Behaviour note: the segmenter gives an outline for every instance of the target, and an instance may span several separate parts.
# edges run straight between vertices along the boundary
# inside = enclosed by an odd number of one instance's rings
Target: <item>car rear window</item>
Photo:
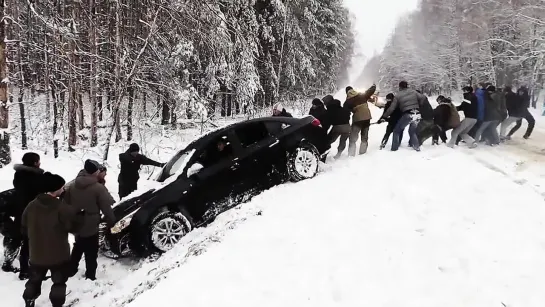
[[[236,134],[240,142],[243,147],[248,147],[253,145],[261,141],[270,136],[269,131],[266,126],[263,122],[256,122],[247,124],[235,130],[235,134]]]

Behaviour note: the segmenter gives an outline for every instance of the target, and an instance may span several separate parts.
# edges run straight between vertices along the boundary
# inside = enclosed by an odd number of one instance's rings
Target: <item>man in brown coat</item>
[[[358,93],[350,86],[346,88],[347,98],[344,107],[353,113],[351,131],[349,139],[349,156],[355,156],[356,152],[356,143],[361,132],[361,143],[359,151],[360,155],[366,153],[368,146],[368,134],[370,125],[370,121],[372,118],[368,105],[368,101],[375,92],[376,88],[376,85],[372,85],[365,93]]]
[[[70,205],[76,208],[85,210],[84,222],[81,229],[76,235],[71,258],[71,276],[77,274],[79,263],[83,255],[85,255],[86,270],[85,277],[91,280],[96,280],[97,261],[99,246],[99,226],[101,218],[101,212],[105,216],[108,226],[113,227],[116,221],[112,206],[115,202],[105,186],[99,183],[99,174],[102,166],[97,162],[92,160],[86,160],[83,171],[82,169],[76,178],[65,187],[66,192],[64,196],[65,201]]]
[[[65,182],[62,177],[46,172],[43,176],[45,194],[39,194],[26,208],[22,216],[22,230],[28,236],[30,257],[29,279],[26,284],[23,296],[27,307],[34,307],[34,302],[40,295],[42,282],[45,278],[48,271],[51,271],[51,278],[53,283],[50,294],[50,299],[53,307],[62,307],[65,301],[66,293],[66,282],[68,278],[66,270],[70,260],[70,247],[68,239],[69,232],[75,232],[82,223],[83,212],[79,212],[74,208],[69,206],[58,199],[62,192]]]

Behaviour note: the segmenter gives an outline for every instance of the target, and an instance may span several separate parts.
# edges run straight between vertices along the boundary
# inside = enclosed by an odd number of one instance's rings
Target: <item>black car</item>
[[[113,208],[118,221],[112,229],[104,231],[103,247],[120,256],[135,252],[141,256],[153,251],[165,252],[195,227],[203,226],[210,222],[220,213],[242,202],[246,201],[258,193],[273,186],[289,180],[298,181],[314,177],[318,171],[319,161],[326,156],[330,148],[326,134],[319,121],[311,116],[302,119],[279,117],[261,118],[237,123],[208,134],[191,143],[184,149],[178,152],[166,165],[156,180],[162,183],[160,187],[133,198],[123,201]]]

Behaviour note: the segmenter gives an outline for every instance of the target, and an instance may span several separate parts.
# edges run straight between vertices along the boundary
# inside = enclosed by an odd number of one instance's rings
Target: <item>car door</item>
[[[238,141],[238,152],[240,169],[243,174],[245,179],[239,183],[242,184],[237,188],[244,193],[255,193],[267,188],[277,183],[272,175],[274,171],[274,165],[279,153],[276,151],[279,146],[279,141],[274,135],[270,133],[264,121],[255,121],[238,126],[234,129],[234,133]]]
[[[238,158],[234,149],[236,140],[234,138],[232,131],[227,131],[226,133],[212,140],[207,144],[201,150],[196,152],[196,158],[189,164],[199,163],[203,163],[203,156],[206,156],[220,140],[227,142],[228,153],[223,157],[212,162],[208,161],[198,173],[189,176],[190,186],[188,200],[191,212],[193,216],[203,216],[203,220],[207,220],[230,207],[235,205],[233,198],[236,191],[238,181],[242,178],[241,172],[239,165]],[[187,166],[191,169],[191,164]]]

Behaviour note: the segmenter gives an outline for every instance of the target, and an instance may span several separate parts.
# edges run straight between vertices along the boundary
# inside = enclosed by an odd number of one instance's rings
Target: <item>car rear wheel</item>
[[[179,212],[164,211],[158,214],[153,220],[150,226],[150,241],[154,248],[161,252],[165,252],[173,248],[176,244],[180,242],[183,237],[192,230],[192,224],[189,215]]]
[[[298,148],[293,152],[289,155],[287,165],[288,172],[290,179],[295,182],[307,179],[313,178],[318,172],[319,162],[320,160],[318,152],[314,146],[310,145],[306,145]]]

